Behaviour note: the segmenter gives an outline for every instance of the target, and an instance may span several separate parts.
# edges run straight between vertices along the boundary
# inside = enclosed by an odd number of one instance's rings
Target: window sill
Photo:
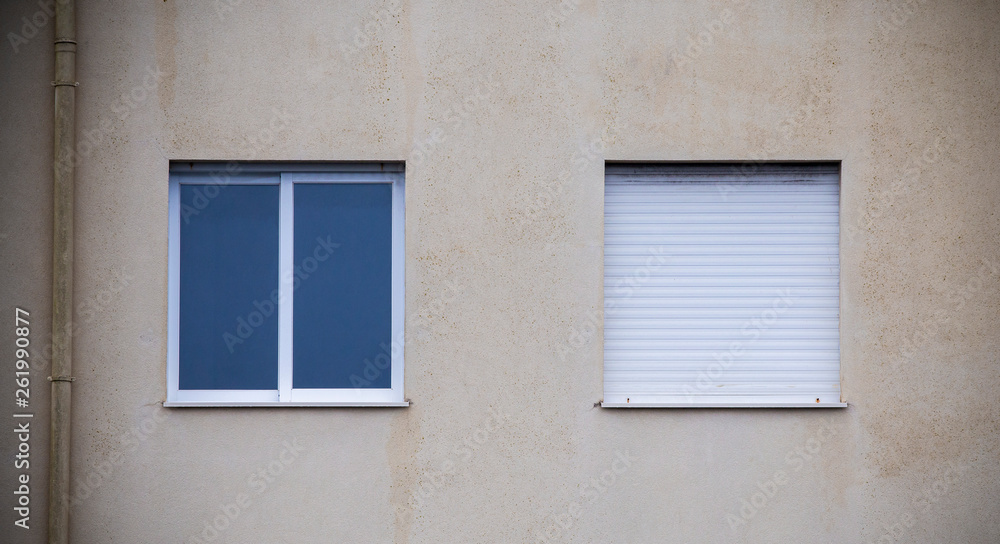
[[[685,408],[689,409],[708,408],[746,408],[750,409],[761,408],[846,408],[849,403],[843,402],[809,403],[769,403],[765,402],[758,404],[717,402],[709,403],[705,402],[699,403],[610,403],[600,402],[601,408]]]
[[[244,402],[222,401],[218,402],[200,401],[164,401],[163,406],[169,408],[193,408],[216,407],[264,408],[287,407],[310,408],[356,408],[360,407],[379,408],[401,408],[410,406],[408,401],[396,402]]]

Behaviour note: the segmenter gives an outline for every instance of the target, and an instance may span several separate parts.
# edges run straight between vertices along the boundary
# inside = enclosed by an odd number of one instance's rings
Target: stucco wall
[[[1000,309],[998,68],[1000,8],[996,2],[655,2],[351,3],[232,0],[135,2],[80,1],[75,299],[90,304],[75,338],[72,533],[76,542],[188,542],[221,514],[216,542],[536,542],[540,535],[552,542],[993,542],[1000,540],[1000,403],[997,399]],[[603,165],[606,160],[765,160],[842,160],[841,338],[844,410],[613,410],[594,407],[602,395],[602,332],[585,333],[602,303]],[[180,160],[405,160],[406,164],[406,394],[412,405],[404,409],[165,409],[168,162]],[[16,52],[10,40],[2,46],[2,312],[30,306],[36,319],[32,335],[43,344],[49,326],[51,178],[51,22]],[[32,530],[3,529],[19,542],[44,541],[44,485],[35,485]],[[23,0],[2,5],[2,31],[18,33],[39,5]],[[43,431],[48,383],[44,363],[33,370],[35,422]],[[46,436],[34,436],[33,480],[43,481]],[[11,489],[14,474],[5,452],[2,489]],[[0,341],[5,355],[14,348],[10,324]],[[11,371],[2,371],[5,400],[13,388]]]

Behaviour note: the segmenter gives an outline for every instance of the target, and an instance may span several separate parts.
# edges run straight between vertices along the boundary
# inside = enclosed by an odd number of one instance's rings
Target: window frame
[[[397,163],[256,165],[221,166],[217,163],[184,163],[171,164],[168,193],[168,315],[167,381],[167,407],[241,406],[246,407],[340,406],[349,407],[373,406],[396,407],[408,406],[403,393],[404,368],[405,234],[405,185],[402,165]],[[180,189],[183,185],[274,185],[279,186],[278,302],[276,311],[278,322],[278,390],[180,390],[180,247],[181,213]],[[390,388],[343,388],[331,389],[293,388],[294,230],[294,189],[297,184],[355,184],[360,183],[391,184],[391,289]]]

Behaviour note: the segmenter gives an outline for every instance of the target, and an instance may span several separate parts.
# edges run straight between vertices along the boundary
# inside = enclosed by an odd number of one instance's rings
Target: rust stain
[[[397,413],[390,424],[390,435],[385,448],[389,464],[391,481],[390,504],[395,511],[394,534],[393,543],[404,544],[408,542],[413,523],[414,512],[409,506],[407,501],[411,490],[417,487],[419,476],[416,466],[416,456],[419,445],[420,422],[417,408],[412,406]]]

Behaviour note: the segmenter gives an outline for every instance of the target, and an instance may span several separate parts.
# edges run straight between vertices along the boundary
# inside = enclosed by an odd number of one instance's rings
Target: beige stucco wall
[[[220,515],[231,515],[213,542],[536,542],[540,534],[552,542],[997,542],[1000,538],[999,218],[1000,118],[1000,4],[946,0],[851,2],[492,2],[337,3],[245,0],[126,2],[79,2],[78,133],[81,146],[76,198],[76,291],[79,331],[75,338],[72,532],[75,542],[187,542]],[[845,410],[613,410],[594,407],[602,395],[601,331],[561,357],[602,304],[603,165],[605,160],[749,160],[757,159],[843,160],[841,347]],[[165,409],[168,161],[175,160],[406,160],[406,395],[413,403],[406,409]],[[44,344],[49,325],[51,181],[51,22],[16,52],[8,39],[2,46],[0,253],[3,315],[19,305],[34,311],[33,337]],[[2,529],[17,542],[43,542],[45,435],[34,436],[32,530]],[[22,0],[2,4],[2,31],[18,33],[39,6]],[[32,374],[36,425],[45,431],[46,368],[39,363]],[[14,470],[4,453],[4,521],[9,524]],[[0,342],[5,358],[12,349],[12,326],[5,317]],[[11,371],[1,371],[5,408],[13,388]],[[269,481],[254,474],[270,465],[279,475]]]

